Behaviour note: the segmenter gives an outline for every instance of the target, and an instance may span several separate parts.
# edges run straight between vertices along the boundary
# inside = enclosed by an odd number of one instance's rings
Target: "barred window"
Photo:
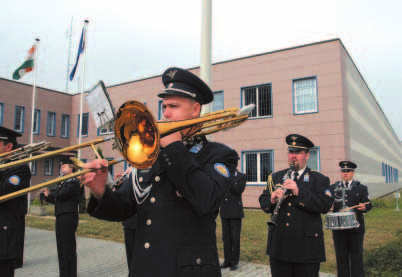
[[[33,175],[37,175],[37,161],[35,160],[33,161],[31,161],[31,174]]]
[[[84,113],[82,119],[82,123],[81,136],[88,136],[89,118],[88,113]],[[77,136],[79,135],[80,121],[80,115],[78,115],[77,132],[78,135]]]
[[[56,113],[54,112],[48,112],[47,127],[47,135],[50,136],[55,136],[56,122]]]
[[[15,113],[15,119],[14,130],[18,132],[23,132],[24,123],[25,109],[24,107],[20,106],[16,106]]]
[[[310,113],[317,112],[318,110],[317,84],[317,80],[315,76],[310,78],[299,79],[293,81],[294,105],[294,113],[297,114]]]
[[[310,154],[307,165],[308,165],[309,168],[314,169],[312,170],[320,171],[320,152],[318,147],[313,147],[315,148],[310,148],[309,152]]]
[[[250,104],[255,104],[255,108],[252,112],[250,118],[255,118],[267,116],[272,116],[272,99],[271,84],[267,84],[265,85],[242,88],[243,98],[243,106],[246,106]]]
[[[265,184],[267,180],[269,175],[273,169],[273,158],[272,160],[273,150],[269,150],[267,151],[252,151],[243,153],[242,162],[243,160],[243,167],[245,169],[247,184]]]

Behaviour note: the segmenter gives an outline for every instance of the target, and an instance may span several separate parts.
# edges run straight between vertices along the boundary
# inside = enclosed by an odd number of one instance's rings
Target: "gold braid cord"
[[[270,174],[267,181],[266,190],[270,190],[269,191],[271,195],[274,189],[274,185],[272,179],[272,174]]]

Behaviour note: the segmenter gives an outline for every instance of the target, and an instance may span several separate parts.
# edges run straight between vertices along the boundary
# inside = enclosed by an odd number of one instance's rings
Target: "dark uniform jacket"
[[[360,225],[358,228],[347,229],[343,230],[335,230],[333,231],[354,232],[359,232],[364,233],[365,231],[364,213],[368,212],[372,208],[372,204],[370,200],[368,191],[367,187],[356,180],[352,180],[354,181],[349,185],[349,189],[345,191],[345,203],[347,207],[351,207],[359,204],[369,202],[366,206],[366,211],[362,212],[356,208],[348,211],[353,211],[356,213],[356,217]],[[330,186],[331,194],[335,200],[333,212],[335,213],[340,211],[343,206],[342,195],[342,191],[339,189],[343,181],[338,181]]]
[[[189,276],[203,276],[208,277],[221,276],[216,240],[216,225],[215,220],[218,213],[219,205],[226,190],[228,189],[237,166],[238,156],[236,152],[222,144],[209,142],[203,137],[202,141],[194,145],[189,149],[181,142],[175,142],[162,149],[155,164],[150,169],[138,170],[138,174],[132,176],[133,185],[130,192],[122,194],[118,191],[113,192],[107,188],[101,201],[91,198],[88,207],[88,212],[95,217],[108,220],[120,221],[138,213],[138,224],[135,240],[134,255],[130,270],[131,276],[162,276],[166,277]]]
[[[294,263],[317,263],[325,261],[325,249],[321,215],[319,214],[328,212],[332,205],[333,201],[328,189],[330,184],[329,178],[319,172],[313,171],[306,167],[302,175],[298,178],[297,183],[299,190],[298,196],[294,196],[291,190],[287,192],[278,212],[277,225],[269,227],[268,238],[267,254],[271,257],[282,261]],[[285,177],[289,169],[286,169],[269,175],[267,187],[259,198],[260,205],[263,211],[267,213],[271,213],[275,210],[276,204],[271,204],[271,193],[275,190],[275,186],[283,183]]]
[[[16,247],[19,233],[17,229],[18,227],[18,217],[24,216],[26,214],[27,206],[27,200],[26,196],[21,196],[0,203],[0,260],[4,260],[15,259],[18,253],[18,248]],[[30,183],[31,173],[28,165],[23,165],[21,166],[15,167],[0,171],[0,196],[6,195],[29,187]]]
[[[46,201],[55,204],[55,216],[61,215],[67,213],[78,213],[78,205],[80,198],[81,190],[79,181],[75,178],[71,178],[57,185],[57,189],[49,194],[49,196],[44,198]]]
[[[243,218],[244,216],[242,197],[242,193],[244,192],[246,185],[246,174],[239,172],[237,172],[237,176],[235,177],[234,181],[229,190],[225,195],[220,207],[220,214],[221,218]]]

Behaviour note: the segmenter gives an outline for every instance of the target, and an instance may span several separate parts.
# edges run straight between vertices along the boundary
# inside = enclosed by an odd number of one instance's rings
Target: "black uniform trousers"
[[[340,231],[332,231],[336,256],[338,277],[364,277],[363,254],[363,247],[364,233],[360,232],[353,232],[345,230],[345,231],[340,230]]]
[[[75,233],[78,225],[78,213],[64,213],[66,214],[56,215],[56,239],[58,256],[60,277],[64,277],[77,276],[77,264],[76,241]]]
[[[272,258],[270,256],[270,261],[271,275],[281,277],[295,277],[293,276],[302,277],[319,277],[320,263],[302,263],[286,262]]]
[[[17,244],[18,251],[18,255],[15,262],[15,267],[18,268],[23,266],[24,251],[25,231],[25,215],[18,217],[18,229],[19,227],[18,234],[18,246]]]
[[[222,237],[224,249],[224,261],[233,265],[237,265],[239,263],[240,251],[240,238],[242,218],[221,218],[222,226]]]
[[[134,253],[135,238],[136,230],[137,229],[132,229],[124,227],[124,237],[126,254],[128,269],[130,272],[130,265],[132,261]]]
[[[0,271],[1,275],[0,276],[5,277],[13,277],[15,272],[14,265],[14,261],[1,261],[0,259]]]

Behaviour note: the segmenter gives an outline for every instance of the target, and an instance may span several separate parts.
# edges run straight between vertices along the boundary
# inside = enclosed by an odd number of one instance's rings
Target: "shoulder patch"
[[[199,152],[201,150],[202,146],[202,144],[197,144],[195,145],[188,151],[195,154]]]
[[[331,197],[332,197],[332,195],[329,189],[327,189],[326,191],[325,189],[325,194]]]
[[[9,179],[9,181],[8,179],[9,183],[13,184],[14,185],[19,185],[20,183],[20,177],[16,175],[12,175]]]
[[[229,177],[229,171],[228,169],[224,164],[220,163],[215,163],[214,166],[214,168],[217,172],[226,177]]]

